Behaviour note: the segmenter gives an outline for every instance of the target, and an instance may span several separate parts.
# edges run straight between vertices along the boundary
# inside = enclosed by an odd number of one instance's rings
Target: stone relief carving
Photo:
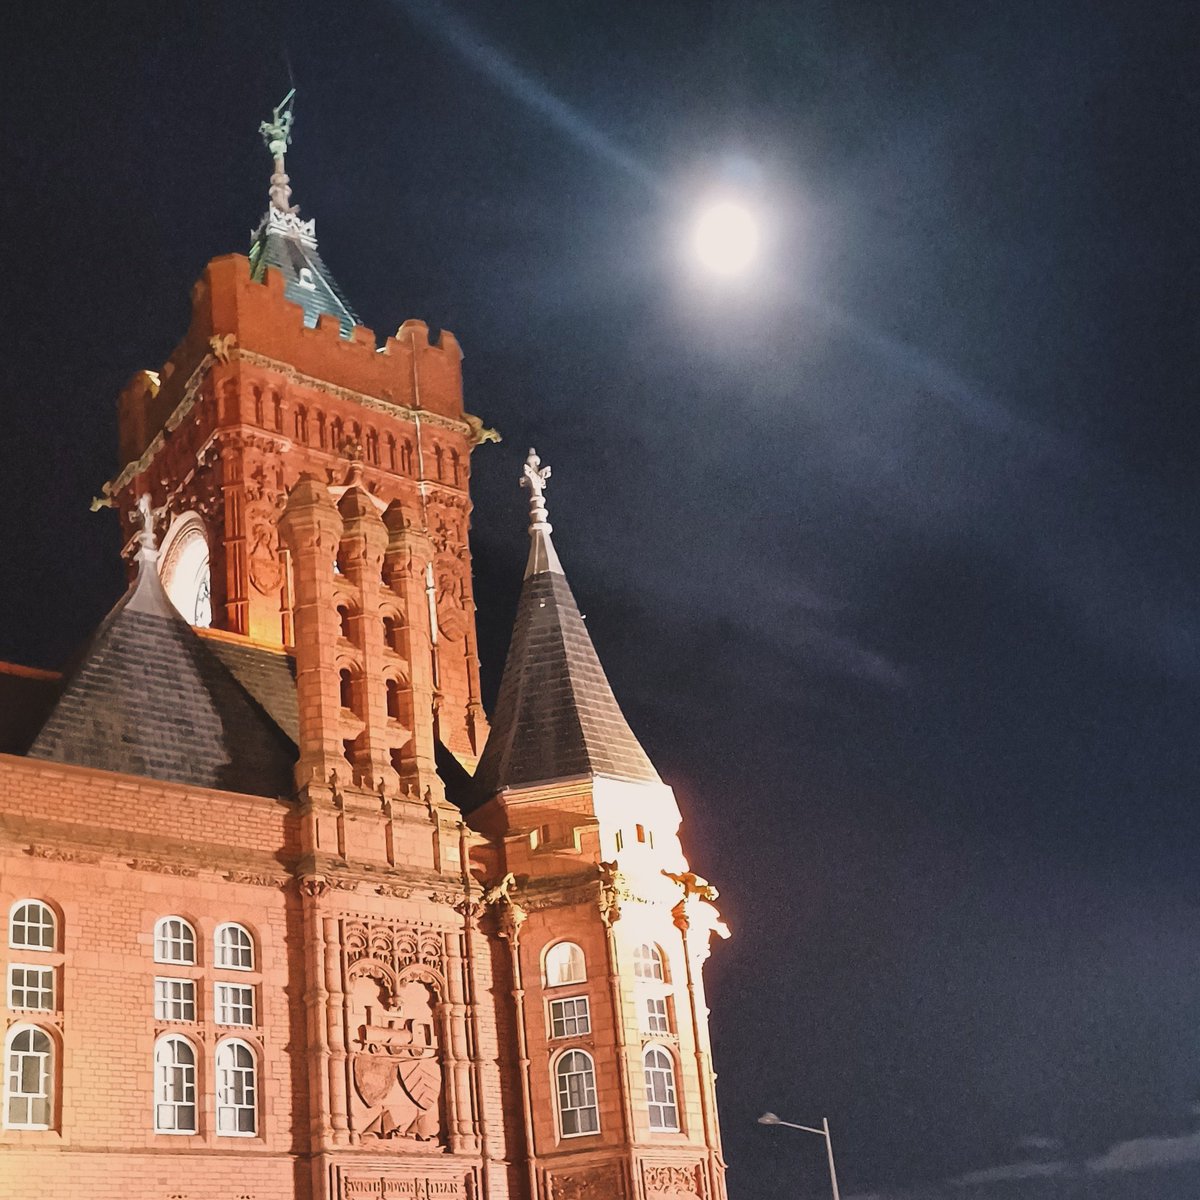
[[[702,1200],[704,1193],[702,1167],[698,1164],[648,1165],[643,1165],[643,1177],[647,1195],[670,1197],[674,1200]]]
[[[435,1143],[441,1136],[440,1096],[443,1084],[436,1008],[443,996],[443,937],[437,930],[362,919],[349,919],[343,925],[343,953],[345,958],[353,1093],[351,1099],[351,1124],[363,1137],[387,1141],[400,1139]]]
[[[627,1194],[623,1172],[620,1163],[603,1163],[586,1170],[552,1175],[549,1180],[551,1200],[622,1200]]]
[[[347,997],[351,1020],[352,1123],[363,1137],[383,1140],[398,1139],[436,1141],[441,1134],[440,1101],[442,1082],[435,1014],[437,995],[426,973],[417,968],[397,978],[383,964],[363,958],[352,968]]]

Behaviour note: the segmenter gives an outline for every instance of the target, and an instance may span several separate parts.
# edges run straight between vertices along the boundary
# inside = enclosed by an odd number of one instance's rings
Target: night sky
[[[497,685],[523,566],[526,500],[516,482],[530,444],[554,467],[548,498],[561,558],[625,713],[682,805],[692,864],[719,885],[734,939],[714,949],[707,975],[732,1200],[826,1195],[820,1142],[754,1123],[763,1108],[804,1123],[832,1120],[845,1194],[936,1179],[1011,1160],[1021,1139],[1053,1138],[1081,1158],[1122,1139],[1194,1130],[1200,1091],[1200,607],[1196,276],[1199,118],[1191,6],[1160,3],[907,4],[757,0],[269,3],[26,5],[8,13],[0,149],[3,226],[0,482],[8,563],[0,578],[0,658],[58,666],[120,595],[117,519],[87,504],[116,469],[115,394],[135,369],[160,366],[187,325],[190,286],[211,256],[243,251],[265,207],[270,165],[256,130],[294,78],[299,90],[290,173],[302,216],[315,218],[325,261],[364,320],[384,336],[413,315],[454,331],[464,345],[467,406],[505,435],[475,455],[473,544],[487,698]],[[733,187],[768,217],[764,261],[745,279],[716,283],[688,260],[685,231],[695,205],[714,189]]]

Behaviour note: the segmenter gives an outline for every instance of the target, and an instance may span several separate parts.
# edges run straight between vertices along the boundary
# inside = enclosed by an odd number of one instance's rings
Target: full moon
[[[720,275],[734,275],[744,270],[755,258],[759,243],[759,232],[753,216],[742,206],[730,201],[723,201],[711,205],[701,213],[694,227],[693,245],[700,262],[708,269]]]

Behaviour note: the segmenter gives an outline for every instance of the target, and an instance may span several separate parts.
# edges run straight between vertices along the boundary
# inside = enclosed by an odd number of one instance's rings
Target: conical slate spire
[[[521,484],[530,490],[530,553],[512,637],[490,733],[474,781],[478,804],[504,789],[584,776],[603,776],[637,782],[660,783],[659,776],[625,720],[593,646],[551,540],[543,493],[551,472],[530,449]]]
[[[138,505],[140,520],[137,578],[98,629],[73,670],[68,673],[58,699],[28,752],[33,757],[196,786],[268,796],[290,793],[294,747],[285,734],[173,607],[160,581],[149,496],[142,496]]]
[[[325,265],[318,251],[314,220],[301,220],[298,206],[291,204],[291,187],[285,164],[286,149],[291,142],[291,131],[294,119],[292,104],[295,92],[293,88],[274,110],[272,118],[260,124],[260,132],[273,160],[268,210],[258,228],[251,235],[250,261],[252,278],[261,283],[268,267],[278,269],[283,277],[286,298],[304,308],[304,324],[313,328],[322,314],[337,317],[346,336],[360,322]]]

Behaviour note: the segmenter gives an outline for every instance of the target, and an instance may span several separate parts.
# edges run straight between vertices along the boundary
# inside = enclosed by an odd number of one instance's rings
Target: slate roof
[[[350,306],[322,259],[317,246],[314,220],[302,221],[292,212],[284,213],[272,207],[252,237],[250,252],[251,278],[262,283],[267,267],[277,268],[283,276],[285,297],[304,308],[304,325],[314,328],[321,314],[331,314],[341,322],[343,336],[348,336],[352,328],[362,323]],[[302,282],[302,273],[308,271],[307,282]]]
[[[137,581],[103,622],[62,686],[61,694],[29,750],[29,756],[195,786],[265,796],[291,795],[295,746],[255,693],[274,698],[278,670],[246,656],[229,653],[237,647],[223,647],[236,670],[183,620],[166,597],[153,564],[143,563]]]
[[[625,720],[606,677],[546,529],[531,531],[533,543],[490,733],[475,776],[475,803],[481,803],[502,789],[581,776],[600,775],[637,782],[660,783],[657,772]]]

